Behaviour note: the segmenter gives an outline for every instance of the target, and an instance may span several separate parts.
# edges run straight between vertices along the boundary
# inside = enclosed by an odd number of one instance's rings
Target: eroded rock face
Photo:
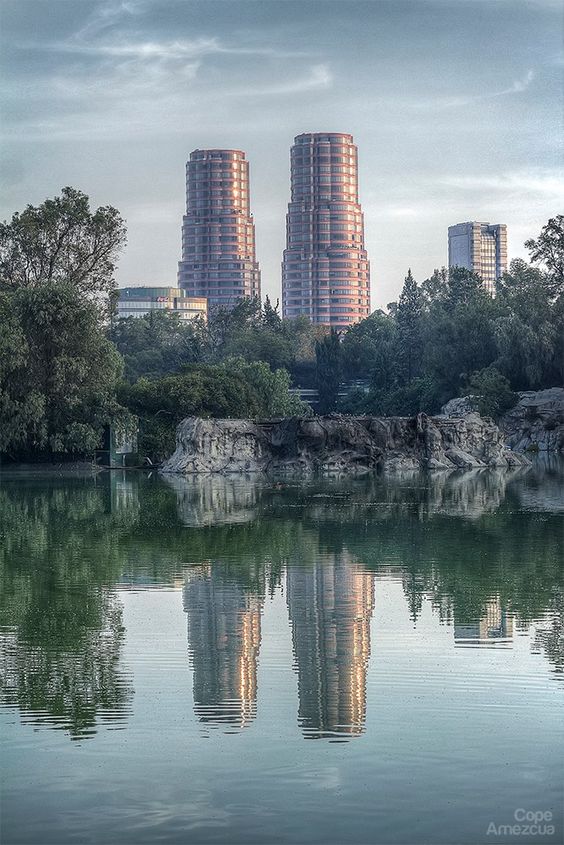
[[[390,472],[415,470],[518,466],[529,463],[526,459],[513,453],[505,446],[502,433],[492,421],[474,413],[462,418],[429,417],[423,413],[413,417],[351,417],[331,415],[321,417],[272,420],[255,423],[247,420],[207,420],[188,418],[178,425],[176,451],[160,470],[165,473],[199,474],[208,473],[264,473],[272,475],[306,476],[316,474],[336,476],[361,474],[378,469]]]
[[[516,452],[524,452],[528,450],[537,450],[541,452],[564,451],[564,388],[551,388],[539,391],[520,392],[518,404],[503,416],[499,424],[505,436],[507,444]]]
[[[538,391],[520,392],[518,404],[501,418],[499,426],[504,436],[507,446],[515,452],[522,453],[528,451],[551,452],[564,450],[564,388],[556,387]],[[466,396],[450,400],[441,410],[441,415],[448,417],[464,417],[476,413],[476,397]]]
[[[477,397],[471,395],[458,397],[449,400],[441,409],[441,415],[452,417],[462,417],[472,413],[477,413]]]
[[[253,422],[246,420],[207,420],[191,417],[182,421],[177,428],[175,453],[163,466],[163,471],[188,474],[257,472],[261,469],[268,455],[269,447],[265,435]]]

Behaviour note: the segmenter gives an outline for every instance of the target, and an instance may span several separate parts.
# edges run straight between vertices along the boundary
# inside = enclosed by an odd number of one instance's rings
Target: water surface
[[[0,478],[0,715],[2,735],[2,843],[317,843],[461,843],[562,841],[564,646],[564,584],[562,566],[564,499],[560,464],[548,462],[527,472],[481,472],[305,484],[214,478],[192,481],[130,473],[68,478],[4,473]],[[555,831],[532,835],[507,832],[521,810],[545,813]]]

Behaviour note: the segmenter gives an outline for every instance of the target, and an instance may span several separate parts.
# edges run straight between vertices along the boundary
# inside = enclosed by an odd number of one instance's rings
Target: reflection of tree
[[[74,739],[93,732],[100,718],[109,721],[124,715],[132,693],[118,666],[122,637],[121,608],[109,587],[117,578],[119,562],[114,534],[116,524],[108,513],[107,490],[85,481],[67,479],[64,484],[44,482],[33,486],[8,483],[0,491],[0,520],[4,540],[0,553],[0,624],[6,632],[0,643],[2,674],[0,694],[5,704],[18,707],[26,721],[67,728]]]
[[[104,598],[104,630],[86,631],[81,638],[80,650],[64,651],[51,650],[22,641],[17,635],[9,635],[4,638],[0,652],[1,675],[0,692],[3,702],[9,706],[17,706],[26,722],[55,726],[67,729],[74,740],[94,734],[97,721],[111,723],[125,718],[131,693],[126,680],[118,667],[122,636],[121,609],[113,596],[107,594]]]
[[[555,671],[560,674],[564,674],[564,589],[558,588],[554,593],[550,608],[550,612],[546,614],[546,619],[537,628],[535,635],[534,645],[536,649],[542,649],[547,658],[554,667]]]
[[[297,566],[318,569],[323,559],[362,561],[364,569],[400,576],[414,621],[418,619],[423,599],[429,599],[441,619],[461,625],[485,618],[494,597],[519,627],[537,622],[536,645],[559,672],[564,668],[561,544],[561,518],[552,512],[554,478],[547,489],[530,474],[454,473],[394,480],[374,476],[353,481],[271,485],[240,480],[227,484],[183,479],[173,486],[141,474],[24,481],[1,480],[0,493],[0,655],[3,678],[0,697],[32,718],[69,729],[75,737],[92,731],[101,720],[125,716],[132,693],[118,663],[122,638],[120,610],[112,588],[122,583],[175,584],[193,567],[207,567],[237,598],[235,618],[239,622],[259,602],[281,582],[282,573]],[[253,657],[258,629],[255,623],[235,629],[247,633],[249,689],[253,686]],[[534,492],[534,512],[524,512],[519,504]]]

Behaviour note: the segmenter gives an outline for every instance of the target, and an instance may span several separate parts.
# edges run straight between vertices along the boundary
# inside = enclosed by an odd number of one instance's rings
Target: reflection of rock
[[[345,552],[331,559],[319,559],[312,565],[305,566],[297,562],[287,570],[287,600],[292,627],[294,652],[298,676],[299,717],[305,736],[311,738],[335,735],[355,736],[363,732],[366,712],[366,676],[370,651],[370,622],[374,604],[374,579],[371,573],[362,572]]]
[[[557,387],[543,390],[523,392],[519,394],[519,402],[515,407],[505,414],[500,423],[508,445],[517,452],[522,452],[532,448],[537,449],[542,452],[564,450],[564,388]]]
[[[394,474],[393,482],[389,477],[373,474],[356,479],[353,485],[320,478],[306,487],[282,483],[266,484],[252,475],[245,478],[216,475],[186,477],[171,475],[164,475],[165,482],[176,492],[179,519],[185,525],[192,527],[251,523],[264,511],[283,513],[289,504],[300,510],[301,518],[317,524],[342,521],[344,505],[353,519],[388,521],[409,506],[422,517],[440,514],[474,519],[497,510],[505,499],[509,484],[527,507],[536,494],[540,499],[548,492],[563,496],[559,475],[550,483],[535,484],[536,473],[529,466],[514,469],[502,468],[462,470],[445,470],[426,474],[418,470]],[[295,496],[298,489],[307,494],[296,501]],[[530,477],[532,482],[528,488],[526,479],[523,483],[514,483]]]
[[[504,446],[501,433],[492,421],[472,414],[464,418],[429,417],[420,414],[411,418],[343,417],[336,415],[315,418],[274,420],[255,424],[249,421],[185,419],[178,427],[176,452],[162,467],[163,473],[221,473],[260,472],[296,475],[319,473],[327,475],[356,474],[380,468],[392,471],[419,468],[434,469],[497,466],[514,466],[526,463],[525,459],[515,455]]]
[[[434,513],[473,519],[497,510],[505,498],[507,485],[526,474],[527,469],[520,468],[510,471],[497,469],[447,473],[437,473],[430,476],[426,490],[428,495],[425,504],[425,510],[430,514]]]
[[[480,619],[469,622],[457,622],[455,618],[454,631],[455,644],[460,646],[493,645],[499,644],[506,645],[513,640],[513,618],[508,613],[506,608],[502,606],[498,596],[488,601],[484,613]]]
[[[256,508],[259,489],[254,483],[241,484],[239,479],[231,478],[218,475],[199,477],[194,477],[189,480],[177,475],[166,475],[164,477],[168,485],[174,489],[177,499],[177,510],[179,519],[184,525],[192,527],[221,524],[237,524],[250,522],[256,518]]]
[[[540,452],[533,460],[533,469],[524,477],[523,482],[516,487],[516,495],[522,507],[532,511],[555,513],[564,513],[564,456],[557,452]]]
[[[193,669],[193,691],[195,712],[202,722],[243,727],[254,718],[256,710],[257,680],[257,665],[261,636],[261,598],[256,594],[246,592],[235,581],[226,579],[218,567],[212,564],[191,569],[184,589],[184,608],[187,613],[188,641]]]

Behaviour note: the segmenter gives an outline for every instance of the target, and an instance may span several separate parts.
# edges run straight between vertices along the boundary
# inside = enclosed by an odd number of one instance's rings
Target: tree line
[[[106,423],[135,413],[141,421],[142,452],[157,461],[171,451],[177,422],[187,415],[252,418],[312,413],[292,390],[292,386],[318,389],[320,412],[411,414],[421,410],[435,412],[451,397],[469,392],[477,395],[483,412],[496,416],[515,401],[514,391],[547,387],[563,383],[564,271],[564,215],[550,219],[536,240],[527,241],[531,261],[514,260],[491,298],[477,275],[462,268],[439,269],[419,284],[408,271],[399,299],[339,335],[302,317],[284,321],[271,301],[240,300],[232,310],[216,309],[207,321],[182,322],[174,313],[155,311],[142,318],[115,319],[117,259],[126,242],[126,226],[118,211],[110,206],[91,210],[87,195],[68,187],[59,196],[15,215],[0,225],[0,454],[4,459],[23,460],[90,454],[99,447]],[[362,383],[342,395],[344,383]]]

